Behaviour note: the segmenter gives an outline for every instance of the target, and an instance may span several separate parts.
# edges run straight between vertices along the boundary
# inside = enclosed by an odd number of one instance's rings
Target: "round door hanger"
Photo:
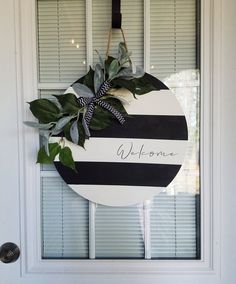
[[[91,131],[91,136],[85,143],[85,149],[74,144],[66,140],[66,144],[70,146],[74,159],[76,163],[77,173],[69,168],[62,165],[59,161],[55,160],[55,165],[57,170],[66,183],[77,193],[89,200],[101,204],[111,206],[124,206],[137,204],[151,199],[169,185],[180,169],[184,158],[188,134],[186,120],[182,110],[174,94],[162,83],[163,89],[134,97],[132,93],[125,89],[121,89],[117,90],[119,96],[123,98],[128,102],[124,106],[129,115],[122,126],[115,122],[110,126],[103,130],[95,131]],[[52,137],[53,141],[60,138]],[[67,92],[73,92],[70,87]],[[154,77],[152,78],[158,82],[161,82]]]

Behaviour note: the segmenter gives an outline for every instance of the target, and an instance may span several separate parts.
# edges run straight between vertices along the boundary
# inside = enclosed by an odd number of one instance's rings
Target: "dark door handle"
[[[5,243],[0,247],[0,261],[2,261],[4,263],[12,263],[16,261],[19,257],[20,255],[20,251],[19,247],[16,244],[9,242]]]

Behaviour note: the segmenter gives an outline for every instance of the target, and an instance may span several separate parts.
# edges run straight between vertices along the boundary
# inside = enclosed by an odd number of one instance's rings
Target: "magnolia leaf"
[[[132,67],[126,67],[121,70],[114,78],[122,78],[128,80],[130,80],[134,78],[142,78],[140,77],[144,76],[145,72],[144,72],[143,68],[137,66],[136,68],[135,66],[135,73],[133,73],[133,71]]]
[[[104,76],[103,71],[100,65],[98,64],[95,65],[94,81],[94,85],[95,93],[97,93],[104,80]]]
[[[45,150],[45,147],[41,147],[39,151],[38,152],[37,163],[45,164],[49,164],[53,163],[53,162],[55,158],[59,153],[61,149],[61,146],[57,143],[49,143],[48,147],[49,149],[49,153],[47,154]]]
[[[31,121],[24,121],[24,124],[27,126],[40,129],[45,130],[47,130],[51,128],[51,127],[56,123],[52,122],[45,124],[35,122]]]
[[[30,105],[30,109],[33,115],[38,119],[40,123],[49,123],[55,121],[57,121],[60,116],[60,111],[58,107],[51,101],[47,99],[38,99],[29,103]]]
[[[97,54],[99,59],[99,63],[102,69],[104,69],[105,65],[104,67],[104,61],[102,57],[98,51],[99,50],[95,50],[95,51]]]
[[[58,121],[53,130],[53,134],[56,134],[56,132],[61,131],[58,133],[60,133],[67,123],[70,122],[71,119],[75,117],[76,116],[66,116],[64,117],[63,117]]]
[[[67,147],[62,148],[59,154],[59,159],[60,161],[63,165],[72,169],[75,171],[76,171],[75,163],[73,159],[71,150],[70,148],[66,146]]]
[[[130,59],[131,53],[132,52],[128,52],[124,43],[125,42],[120,42],[118,48],[118,60],[121,66],[122,66],[129,62],[131,63],[131,57]]]
[[[76,115],[81,107],[79,104],[75,95],[71,93],[66,93],[68,94],[58,95],[54,95],[57,99],[62,107],[63,111],[71,115]]]
[[[120,42],[118,46],[118,59],[119,61],[123,59],[125,57],[126,57],[127,52],[124,42]]]
[[[116,59],[114,59],[111,63],[108,70],[109,78],[111,80],[116,76],[120,69],[121,68],[118,60]]]
[[[74,83],[72,86],[72,87],[76,93],[79,97],[85,97],[90,98],[94,97],[94,95],[92,91],[91,92],[90,88],[85,85],[84,85],[80,83]]]
[[[132,81],[134,80],[126,80],[121,78],[117,78],[112,81],[112,83],[114,88],[121,87],[119,88],[124,88],[128,90],[135,96],[136,92],[136,86],[134,82]]]
[[[104,129],[109,126],[112,122],[112,114],[108,111],[97,105],[95,108],[93,117],[92,118],[89,127],[93,130],[100,130]]]
[[[85,85],[90,88],[91,91],[94,92],[94,71],[91,67],[90,65],[90,68],[87,74],[76,81],[75,83],[80,83]]]
[[[111,63],[115,58],[110,56],[109,55],[105,61],[105,73],[108,74],[109,67]]]
[[[154,90],[168,89],[161,81],[155,78],[151,75],[147,73],[145,73],[143,77],[133,79],[132,82],[134,84],[135,88],[134,90],[135,94],[140,95],[141,95],[145,94]]]
[[[95,108],[93,117],[92,118],[90,124],[90,129],[95,130],[101,130],[107,128],[112,123],[117,120],[113,115],[112,113],[105,109],[97,105]],[[104,100],[111,105],[125,116],[127,116],[127,113],[121,102],[117,99],[106,96],[105,98],[104,96]]]
[[[72,140],[73,143],[78,144],[79,140],[79,136],[78,125],[77,121],[74,121],[71,126],[70,129],[70,136]]]

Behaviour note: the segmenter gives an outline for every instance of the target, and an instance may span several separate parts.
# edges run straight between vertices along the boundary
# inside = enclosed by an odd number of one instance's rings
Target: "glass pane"
[[[183,109],[187,119],[189,135],[189,142],[185,161],[179,174],[166,190],[150,201],[150,238],[151,258],[179,259],[193,259],[200,258],[200,246],[199,233],[200,229],[199,200],[199,117],[200,89],[199,70],[196,68],[199,42],[196,30],[196,0],[150,0],[150,69],[152,74],[163,81],[175,94]],[[39,97],[53,99],[52,94],[62,94],[65,90],[56,88],[56,83],[70,83],[86,73],[86,49],[85,0],[38,0],[38,45],[39,81],[42,88],[39,92]],[[72,191],[62,180],[57,173],[53,165],[43,165],[41,169],[42,254],[42,258],[89,258],[89,202]],[[143,204],[136,206],[115,208],[98,205],[96,209],[95,220],[95,255],[96,259],[107,258],[138,258],[143,259],[145,255],[144,236],[144,219]],[[137,65],[143,65],[144,41],[144,0],[134,1],[128,0],[122,2],[123,27],[129,48],[132,52],[134,60]],[[93,48],[98,50],[105,54],[109,29],[111,21],[111,0],[102,1],[93,0],[92,35]],[[116,31],[113,38],[115,43],[122,39],[120,32]],[[55,89],[48,89],[48,83],[55,83]],[[111,44],[111,53],[115,54],[115,44]],[[98,57],[94,51],[94,62]]]
[[[42,206],[42,240],[43,238],[42,255],[43,258],[88,258],[88,202],[73,191],[59,178],[55,177],[42,177],[41,184],[42,192],[41,190]]]
[[[96,230],[95,234],[96,238],[96,258],[144,258],[144,250],[143,227],[142,216],[143,212],[142,207],[137,206],[121,207],[123,208],[115,207],[110,207],[106,206],[98,205],[96,211]]]

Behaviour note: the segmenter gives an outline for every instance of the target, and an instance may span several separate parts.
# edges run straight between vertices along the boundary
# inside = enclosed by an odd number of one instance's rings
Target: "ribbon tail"
[[[90,137],[91,136],[89,128],[84,117],[83,117],[82,121],[82,125],[84,129],[86,137]]]
[[[84,115],[82,123],[85,131],[86,136],[88,137],[92,136],[90,134],[89,127],[91,120],[92,119],[95,107],[95,104],[94,103],[90,103],[87,108],[87,110],[85,114]]]
[[[115,116],[116,118],[120,123],[120,124],[124,124],[125,120],[124,116],[111,105],[103,100],[99,100],[98,99],[97,104],[107,110]]]

